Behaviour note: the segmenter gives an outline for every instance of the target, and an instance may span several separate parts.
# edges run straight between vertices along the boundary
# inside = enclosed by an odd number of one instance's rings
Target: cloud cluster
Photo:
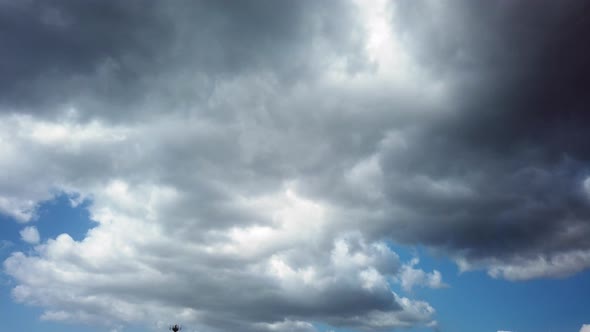
[[[584,113],[589,101],[581,89],[589,78],[588,49],[578,43],[579,32],[587,29],[579,2],[545,4],[532,10],[522,4],[412,1],[340,2],[305,1],[89,2],[85,4],[31,1],[0,4],[9,37],[0,70],[0,212],[22,222],[35,221],[35,206],[59,193],[75,193],[92,201],[89,211],[96,224],[80,242],[65,234],[37,245],[33,253],[14,253],[3,265],[17,283],[12,294],[18,301],[44,307],[43,319],[113,323],[177,319],[210,331],[312,331],[314,321],[358,329],[381,329],[433,323],[434,309],[428,303],[392,292],[392,284],[399,283],[406,292],[416,286],[445,287],[440,272],[419,270],[418,261],[404,262],[385,243],[421,244],[455,259],[463,270],[485,268],[491,276],[516,280],[569,275],[590,267],[590,190],[588,115]]]
[[[37,246],[35,255],[15,253],[5,261],[4,267],[20,284],[12,291],[16,301],[46,307],[41,319],[62,321],[67,320],[113,324],[128,322],[177,319],[189,324],[201,324],[208,330],[225,330],[235,328],[250,331],[308,331],[313,328],[308,321],[320,321],[338,326],[366,328],[389,328],[430,322],[434,309],[426,303],[400,296],[391,291],[391,283],[399,275],[401,264],[397,255],[383,243],[366,243],[358,233],[337,238],[326,248],[326,242],[321,240],[321,229],[325,220],[321,210],[311,214],[308,210],[321,209],[288,193],[279,207],[274,225],[234,227],[223,233],[216,230],[205,231],[201,241],[180,241],[174,227],[161,222],[157,216],[150,217],[150,211],[164,208],[165,188],[146,188],[136,191],[108,186],[107,191],[119,191],[114,199],[124,202],[113,210],[113,202],[105,202],[98,196],[92,210],[100,225],[90,230],[84,241],[76,242],[66,233]],[[135,217],[125,212],[138,207],[146,190],[153,203],[141,207],[144,211]],[[309,234],[295,233],[292,228],[302,227],[300,216],[308,213]],[[120,182],[115,187],[124,187]]]

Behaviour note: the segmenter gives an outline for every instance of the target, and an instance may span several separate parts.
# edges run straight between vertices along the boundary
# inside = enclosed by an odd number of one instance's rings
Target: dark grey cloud
[[[461,253],[470,259],[491,258],[509,261],[515,257],[549,257],[557,253],[589,249],[588,235],[590,231],[588,191],[583,187],[589,171],[590,145],[586,128],[590,125],[590,118],[585,110],[590,101],[584,92],[590,72],[589,48],[578,39],[590,29],[589,22],[582,17],[589,7],[584,2],[548,3],[533,6],[529,3],[497,2],[476,3],[466,2],[437,4],[397,1],[396,27],[407,34],[407,40],[418,59],[437,76],[455,86],[457,91],[453,101],[454,111],[423,127],[410,138],[407,151],[400,153],[384,153],[382,161],[385,174],[389,173],[388,197],[393,204],[409,210],[413,216],[403,222],[405,231],[393,231],[395,237],[412,242],[419,242]],[[434,192],[426,187],[430,181],[448,192]]]
[[[2,2],[0,10],[2,17],[2,36],[0,41],[4,50],[0,67],[3,108],[37,111],[43,108],[67,103],[78,93],[83,92],[82,88],[95,89],[110,97],[115,104],[125,98],[137,98],[137,91],[127,88],[126,93],[136,92],[128,96],[122,95],[119,90],[137,83],[139,77],[156,55],[159,47],[170,47],[166,24],[154,11],[155,3],[133,1],[122,3],[94,1],[76,2],[50,1],[26,1],[17,3]],[[100,82],[100,75],[109,75],[110,82]],[[90,77],[96,82],[88,82]]]
[[[353,11],[347,3],[251,1],[238,2],[225,1],[137,2],[88,1],[84,3],[56,1],[28,1],[17,4],[3,2],[0,9],[3,25],[1,43],[5,50],[0,67],[2,91],[0,102],[4,110],[53,115],[63,113],[63,109],[75,108],[86,118],[129,118],[165,112],[161,109],[185,107],[209,97],[218,80],[231,78],[241,74],[269,75],[286,84],[292,84],[313,76],[318,69],[328,65],[325,61],[335,54],[347,60],[350,71],[360,70],[364,65],[363,55],[355,50],[361,48],[362,34],[354,20]]]

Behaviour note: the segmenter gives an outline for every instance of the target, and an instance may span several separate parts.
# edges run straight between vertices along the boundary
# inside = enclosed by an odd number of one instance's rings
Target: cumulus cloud
[[[433,288],[442,288],[449,286],[442,281],[442,276],[440,272],[436,270],[428,273],[420,269],[413,268],[419,263],[419,258],[413,258],[409,263],[402,266],[401,272],[399,277],[401,285],[406,291],[411,291],[414,286],[421,286]]]
[[[262,327],[269,331],[292,332],[313,332],[317,331],[313,326],[313,325],[307,322],[297,321],[285,320],[285,321],[267,324],[262,324]]]
[[[30,226],[26,227],[20,231],[21,239],[26,242],[30,244],[35,244],[39,243],[40,239],[40,235],[37,228],[34,226]]]
[[[581,327],[579,332],[589,332],[590,330],[590,324],[583,324],[582,327]]]
[[[309,331],[312,325],[302,321],[282,322],[284,317],[314,318],[338,326],[388,328],[429,322],[435,310],[425,302],[412,300],[393,293],[388,286],[387,278],[397,275],[399,268],[397,255],[382,243],[367,244],[357,235],[346,236],[334,242],[327,256],[322,254],[324,248],[298,246],[293,249],[293,244],[279,244],[279,248],[260,249],[264,252],[248,250],[251,242],[256,241],[262,245],[274,238],[264,236],[264,232],[256,228],[239,232],[236,239],[223,239],[201,244],[195,243],[176,248],[168,246],[165,234],[155,229],[142,233],[139,229],[146,226],[139,220],[126,220],[119,215],[116,223],[92,229],[84,242],[76,242],[65,233],[36,248],[37,254],[33,256],[15,253],[5,261],[5,269],[20,282],[13,292],[16,301],[41,305],[49,309],[41,317],[46,320],[100,322],[114,323],[174,318],[189,323],[210,325],[216,327],[241,327],[248,330],[278,330]],[[91,301],[85,301],[89,293],[94,294]]]
[[[406,293],[415,287],[445,287],[440,271],[419,270],[417,260],[404,264],[386,243],[422,245],[456,260],[463,270],[486,269],[491,276],[513,280],[566,276],[590,267],[590,201],[588,193],[588,97],[583,87],[588,85],[587,47],[577,41],[589,22],[582,17],[581,2],[549,2],[534,8],[516,3],[385,1],[365,2],[271,1],[130,2],[91,1],[87,4],[30,1],[0,4],[7,37],[0,78],[0,99],[0,212],[20,222],[33,221],[38,204],[60,192],[90,199],[89,212],[96,225],[80,242],[64,234],[40,244],[28,253],[14,252],[4,263],[5,270],[15,280],[14,299],[44,308],[43,320],[120,323],[176,319],[214,331],[312,330],[314,321],[350,328],[380,329],[433,324],[435,309],[424,301],[391,291],[390,284],[398,281]]]

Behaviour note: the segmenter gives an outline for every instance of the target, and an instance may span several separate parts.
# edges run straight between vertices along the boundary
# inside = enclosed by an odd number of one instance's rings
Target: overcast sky
[[[183,323],[186,331],[301,332],[348,331],[539,331],[540,325],[562,331],[589,331],[590,313],[590,83],[589,2],[580,1],[419,1],[407,0],[309,1],[102,1],[25,1],[0,1],[0,257],[3,262],[0,304],[8,310],[0,318],[12,327],[49,331],[113,331],[166,330],[169,323]]]

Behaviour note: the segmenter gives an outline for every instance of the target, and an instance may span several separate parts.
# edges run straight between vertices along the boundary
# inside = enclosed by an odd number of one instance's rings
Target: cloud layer
[[[304,1],[290,2],[90,2],[86,4],[32,1],[0,4],[8,36],[0,70],[0,84],[0,211],[20,222],[34,222],[37,204],[65,191],[91,200],[90,212],[97,225],[79,242],[64,234],[37,245],[33,253],[15,253],[4,262],[5,271],[15,279],[14,299],[45,308],[44,319],[113,323],[178,319],[210,331],[313,331],[313,321],[354,328],[375,329],[431,324],[435,310],[428,303],[391,291],[396,283],[406,292],[417,286],[446,287],[440,272],[420,270],[417,260],[403,263],[386,243],[426,246],[457,261],[462,270],[485,269],[493,277],[521,280],[569,275],[590,267],[590,187],[587,98],[582,89],[589,77],[588,50],[577,43],[581,31],[588,30],[579,2],[549,3],[531,10],[523,4],[411,1],[361,3]]]

